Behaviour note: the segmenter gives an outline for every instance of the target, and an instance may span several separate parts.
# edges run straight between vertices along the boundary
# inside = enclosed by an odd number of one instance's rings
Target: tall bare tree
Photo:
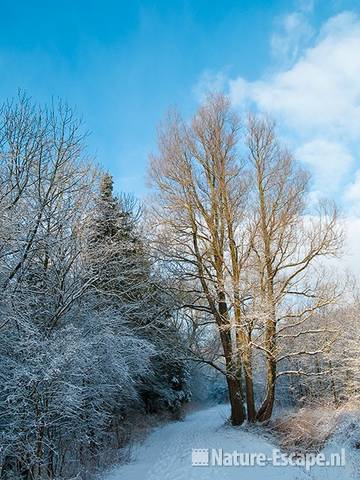
[[[241,424],[245,417],[241,379],[241,357],[237,348],[235,316],[240,316],[240,286],[242,266],[248,253],[238,235],[243,222],[247,188],[245,173],[238,156],[237,145],[240,125],[238,116],[231,110],[229,101],[224,96],[213,96],[195,115],[191,125],[186,125],[176,113],[170,115],[159,135],[159,155],[151,159],[151,177],[157,188],[158,201],[154,209],[154,216],[158,226],[158,250],[186,283],[194,298],[192,307],[209,313],[217,326],[223,351],[231,408],[231,417],[233,424]],[[240,327],[237,335],[242,338],[245,333]],[[251,392],[251,379],[247,377],[247,386]],[[249,404],[249,411],[254,410],[254,406]],[[246,373],[250,368],[250,358],[248,363]]]
[[[324,203],[318,209],[308,210],[306,205],[309,176],[295,161],[289,152],[280,145],[276,137],[273,122],[261,117],[249,116],[245,137],[241,135],[239,118],[232,110],[228,99],[221,95],[213,95],[195,114],[190,124],[185,123],[177,113],[170,114],[159,134],[159,154],[151,159],[150,173],[157,194],[153,212],[156,229],[156,246],[160,256],[179,280],[179,286],[192,296],[185,306],[201,312],[212,318],[220,337],[231,406],[231,417],[233,424],[240,424],[245,418],[245,400],[248,421],[267,420],[271,415],[274,406],[276,378],[291,371],[279,371],[278,363],[287,362],[298,355],[315,355],[318,351],[286,351],[281,345],[289,338],[300,338],[307,333],[317,333],[306,326],[313,313],[337,299],[333,285],[323,282],[318,270],[318,260],[338,253],[342,237],[338,227],[336,209]],[[255,352],[265,356],[265,397],[257,413],[255,404],[253,362]],[[199,315],[190,316],[198,321]]]
[[[307,325],[314,314],[320,309],[334,302],[338,297],[333,284],[324,280],[319,264],[320,258],[338,255],[342,241],[342,233],[337,221],[337,212],[334,206],[324,203],[310,211],[306,204],[309,176],[296,162],[288,150],[282,147],[276,137],[274,123],[265,117],[249,115],[247,131],[247,142],[252,179],[252,189],[254,214],[252,250],[252,267],[256,269],[257,294],[262,310],[264,322],[260,343],[255,343],[255,347],[261,349],[266,354],[266,391],[265,398],[257,414],[258,420],[262,421],[270,418],[274,406],[276,378],[286,372],[278,372],[278,363],[298,355],[314,355],[321,352],[320,346],[315,352],[304,349],[285,353],[281,353],[281,340],[322,332],[322,327],[309,329]]]

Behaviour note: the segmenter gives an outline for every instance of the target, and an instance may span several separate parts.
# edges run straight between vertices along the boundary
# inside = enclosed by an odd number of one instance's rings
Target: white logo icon
[[[192,449],[192,466],[208,466],[209,464],[209,449]]]

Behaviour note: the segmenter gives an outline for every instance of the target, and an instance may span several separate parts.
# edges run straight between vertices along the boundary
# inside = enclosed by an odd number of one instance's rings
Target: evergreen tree
[[[123,305],[125,301],[130,301],[136,297],[135,291],[147,269],[141,254],[141,244],[136,233],[137,221],[133,213],[134,203],[131,197],[124,196],[119,199],[113,195],[113,178],[108,174],[104,174],[101,180],[99,196],[96,200],[90,224],[88,242],[88,256],[89,274],[94,278],[93,285],[104,295],[112,298],[112,304]],[[114,297],[120,301],[114,302]]]
[[[161,283],[152,271],[151,263],[139,227],[139,215],[136,210],[136,202],[130,197],[114,195],[112,177],[108,174],[104,174],[101,180],[99,197],[96,201],[89,228],[88,251],[88,272],[94,279],[93,283],[98,295],[102,298],[101,309],[111,307],[120,312],[129,326],[137,332],[140,337],[154,345],[156,353],[152,360],[153,373],[142,380],[139,391],[147,410],[152,412],[162,409],[178,410],[182,403],[188,399],[186,368],[178,353],[182,346],[181,335],[172,323],[172,307],[161,291]]]

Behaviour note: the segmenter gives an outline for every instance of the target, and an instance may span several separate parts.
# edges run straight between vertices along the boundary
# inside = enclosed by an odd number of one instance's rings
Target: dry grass
[[[286,450],[305,452],[306,451],[319,451],[325,444],[341,427],[351,417],[358,416],[360,420],[360,405],[352,403],[347,403],[340,408],[336,408],[331,405],[321,405],[304,407],[297,411],[275,419],[269,423],[269,427],[272,433],[278,440],[282,448]]]

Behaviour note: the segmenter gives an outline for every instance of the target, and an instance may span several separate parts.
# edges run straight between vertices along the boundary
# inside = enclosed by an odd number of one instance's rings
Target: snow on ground
[[[199,448],[217,449],[222,448],[224,452],[264,452],[267,456],[271,456],[273,448],[278,448],[260,436],[257,429],[233,428],[225,425],[229,412],[228,406],[222,405],[199,411],[187,416],[184,421],[171,423],[165,426],[158,428],[148,437],[144,443],[135,447],[132,463],[117,467],[105,476],[103,480],[242,480],[314,480],[322,479],[330,480],[337,479],[346,480],[354,478],[351,473],[351,466],[344,467],[315,467],[309,472],[302,467],[296,466],[289,466],[285,467],[269,465],[263,466],[192,466],[192,448]]]

